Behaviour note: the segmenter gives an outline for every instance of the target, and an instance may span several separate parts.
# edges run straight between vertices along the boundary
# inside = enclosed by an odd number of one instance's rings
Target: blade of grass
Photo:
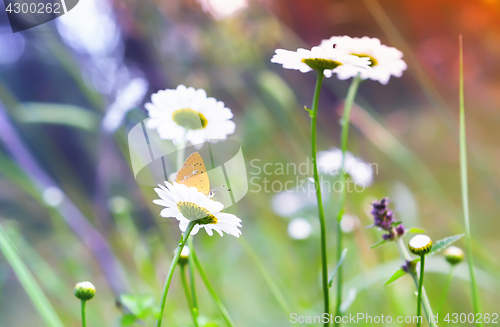
[[[33,276],[16,252],[15,247],[12,243],[2,225],[0,223],[0,247],[6,259],[12,267],[22,286],[28,295],[33,304],[47,325],[54,327],[63,327],[63,324],[52,306]]]
[[[248,243],[243,237],[239,238],[240,243],[247,254],[252,258],[269,288],[284,311],[284,312],[288,314],[292,312],[289,305],[280,290],[276,283],[259,258],[259,257]]]
[[[218,297],[210,282],[199,261],[195,252],[192,252],[192,258],[205,285],[209,293],[216,304],[228,326],[233,327],[235,326],[227,310]]]
[[[119,261],[115,256],[106,240],[102,235],[88,220],[75,204],[66,195],[62,204],[57,209],[60,214],[79,237],[92,252],[98,261],[111,287],[116,294],[120,294],[127,288],[129,284],[124,271]],[[11,122],[6,108],[0,100],[0,141],[18,165],[29,178],[38,191],[42,194],[48,187],[55,187],[59,188],[53,179],[39,164],[28,147],[24,142]]]
[[[468,190],[467,158],[466,141],[465,109],[464,108],[464,84],[463,61],[463,45],[462,34],[459,37],[459,68],[460,82],[459,86],[460,114],[459,122],[460,130],[460,171],[462,195],[463,211],[465,223],[465,232],[467,256],[471,281],[470,281],[472,296],[473,308],[475,314],[481,313],[481,308],[480,297],[474,271],[474,262],[471,243],[470,220],[469,213]],[[476,323],[477,326],[482,326],[482,323]]]
[[[450,108],[433,81],[425,71],[412,50],[383,8],[377,0],[364,0],[365,5],[391,43],[404,52],[406,60],[410,67],[410,71],[433,107],[434,110],[438,115],[452,136],[456,137],[458,132],[455,123],[455,119],[452,117]],[[470,149],[474,155],[471,165],[479,175],[483,183],[488,186],[497,203],[500,203],[500,185],[496,180],[491,178],[491,173],[482,156],[478,155],[478,150],[469,142]]]

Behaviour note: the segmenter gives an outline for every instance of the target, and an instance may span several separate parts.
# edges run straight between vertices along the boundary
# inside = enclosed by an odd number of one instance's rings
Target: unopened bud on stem
[[[464,253],[462,249],[459,248],[454,246],[450,246],[450,247],[446,249],[444,253],[446,261],[448,261],[451,265],[455,265],[463,261],[464,257]]]
[[[430,252],[432,248],[432,242],[431,238],[425,235],[417,235],[411,239],[408,244],[410,252],[416,255],[421,256],[426,254]]]
[[[75,295],[78,299],[86,301],[91,300],[94,296],[96,292],[95,286],[90,282],[86,281],[78,283],[77,283],[75,287],[74,292]]]

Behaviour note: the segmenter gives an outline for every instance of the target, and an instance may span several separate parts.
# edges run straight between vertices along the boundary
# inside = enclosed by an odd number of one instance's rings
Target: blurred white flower
[[[170,217],[176,218],[179,222],[179,229],[184,232],[191,221],[199,220],[198,224],[194,226],[191,235],[195,235],[202,226],[211,237],[214,230],[221,235],[225,232],[236,237],[240,236],[241,232],[237,227],[242,227],[240,219],[232,214],[220,212],[225,206],[221,203],[210,199],[193,187],[188,188],[187,186],[182,184],[165,182],[165,186],[159,184],[159,188],[155,188],[156,193],[161,198],[153,201],[156,205],[167,207],[161,211],[160,215],[167,218]]]
[[[368,58],[362,58],[342,53],[333,47],[329,48],[316,46],[309,50],[300,48],[295,51],[290,51],[281,49],[277,49],[274,56],[272,57],[271,62],[275,63],[282,64],[284,69],[289,69],[298,70],[304,73],[314,70],[324,70],[325,77],[331,77],[333,73],[346,68],[340,68],[343,66],[361,70],[370,70],[369,66],[370,62]]]
[[[359,225],[359,220],[357,217],[346,214],[345,213],[342,217],[340,224],[341,230],[345,233],[349,233],[355,230]]]
[[[283,191],[275,195],[272,200],[272,207],[275,212],[280,216],[287,217],[295,213],[308,205],[317,203],[316,195],[313,185],[308,186],[304,191],[300,190],[293,190]]]
[[[248,6],[247,0],[198,0],[202,7],[205,11],[210,13],[215,19],[222,19],[226,17],[232,16]]]
[[[284,191],[284,192],[279,193],[273,197],[272,201],[272,205],[273,209],[278,215],[286,217],[291,215],[302,208],[304,204],[301,197],[297,193]]]
[[[403,54],[401,51],[393,47],[382,45],[379,39],[366,37],[358,38],[352,38],[348,36],[334,36],[327,40],[323,40],[320,46],[325,49],[331,49],[335,44],[335,49],[344,55],[353,55],[370,59],[371,70],[359,69],[354,66],[345,66],[335,71],[339,79],[344,80],[359,75],[363,79],[371,79],[379,82],[383,84],[387,84],[391,76],[400,77],[407,68],[406,63],[402,60]]]
[[[290,237],[294,239],[300,240],[305,239],[309,237],[312,231],[312,227],[308,220],[307,220],[303,218],[298,218],[294,219],[288,224],[287,231]]]
[[[51,186],[45,189],[42,194],[42,197],[45,204],[51,207],[57,207],[62,204],[62,203],[64,199],[64,194],[59,188]]]
[[[356,184],[365,186],[369,186],[373,181],[373,170],[371,165],[362,161],[362,160],[353,156],[350,152],[346,152],[345,165],[345,170],[351,177]],[[342,151],[337,148],[333,147],[327,151],[320,151],[317,155],[318,169],[321,173],[333,175],[336,175],[340,173],[342,169]]]
[[[127,112],[139,105],[147,91],[148,85],[147,81],[142,78],[134,78],[124,87],[118,91],[115,100],[108,108],[107,112],[102,121],[102,127],[105,132],[111,133],[118,129],[122,122]]]
[[[120,34],[118,27],[113,16],[112,9],[107,1],[97,0],[86,0],[80,2],[77,6],[67,13],[56,20],[57,28],[65,43],[80,52],[89,54],[95,56],[104,56],[113,51],[118,43]]]
[[[202,89],[195,90],[192,86],[188,88],[183,85],[179,85],[176,89],[170,89],[162,90],[152,95],[151,102],[145,105],[150,118],[147,122],[147,127],[158,131],[160,138],[172,140],[175,145],[182,144],[184,139],[194,145],[202,143],[206,141],[215,142],[226,139],[229,134],[233,134],[235,130],[235,124],[231,119],[233,115],[230,109],[225,107],[223,102],[207,96],[206,92]]]

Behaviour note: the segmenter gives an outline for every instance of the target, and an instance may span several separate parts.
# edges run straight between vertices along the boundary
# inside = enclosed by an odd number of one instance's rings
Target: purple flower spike
[[[390,201],[387,197],[380,200],[381,201],[376,201],[372,203],[372,209],[371,213],[374,217],[374,225],[379,227],[384,230],[392,232],[392,227],[394,220],[394,216],[392,210],[388,209],[388,205]]]

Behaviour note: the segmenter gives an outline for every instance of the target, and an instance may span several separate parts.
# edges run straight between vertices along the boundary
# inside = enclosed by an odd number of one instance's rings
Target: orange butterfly
[[[213,194],[210,188],[210,184],[205,165],[203,160],[201,156],[198,152],[194,152],[187,158],[184,164],[181,169],[177,172],[176,182],[187,186],[188,187],[194,187],[200,192],[207,196],[212,196]]]

